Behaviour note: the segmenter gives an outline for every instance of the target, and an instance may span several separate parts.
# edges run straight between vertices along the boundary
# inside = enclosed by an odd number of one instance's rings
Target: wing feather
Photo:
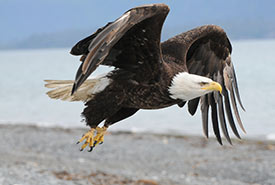
[[[195,99],[188,101],[188,110],[191,115],[194,115],[197,109],[199,102],[200,98],[195,98]]]
[[[230,92],[230,97],[231,103],[233,107],[234,112],[237,120],[240,127],[243,131],[245,134],[246,132],[242,123],[239,113],[237,106],[236,100],[235,99],[235,95],[233,90],[231,87]]]
[[[235,86],[235,90],[238,89],[237,85],[236,81],[237,82],[236,78],[234,76],[234,71],[233,73],[234,67],[233,69],[233,64],[228,62],[230,59],[230,55],[227,59],[227,62],[225,67],[224,68],[223,74],[225,81],[225,85],[226,89],[230,92],[230,100],[233,107],[233,110],[235,114],[237,121],[240,127],[243,131],[245,134],[246,132],[242,123],[237,106],[236,99],[235,100],[235,95],[234,91],[233,86]],[[241,102],[240,100],[239,102]]]
[[[237,130],[232,113],[232,109],[239,125],[241,129],[245,132],[238,109],[236,97],[241,108],[245,110],[241,100],[234,68],[231,59],[232,46],[224,30],[217,26],[213,25],[207,25],[205,26],[199,27],[184,33],[178,35],[162,43],[162,50],[164,55],[167,55],[167,58],[172,58],[176,63],[187,66],[189,73],[205,76],[219,82],[223,88],[222,96],[216,92],[205,95],[200,98],[200,104],[202,116],[203,131],[207,138],[208,136],[208,119],[209,105],[211,108],[211,114],[213,129],[219,143],[222,144],[219,129],[220,126],[224,136],[231,145],[231,140],[227,128],[225,116],[225,111],[227,116],[227,120],[234,134],[239,138],[241,138]],[[191,115],[195,114],[197,105],[195,100],[188,101],[188,109]]]
[[[138,7],[131,9],[125,13],[119,18],[100,29],[93,35],[81,41],[73,47],[72,54],[83,54],[83,62],[79,68],[75,78],[75,82],[72,91],[72,95],[77,89],[99,65],[110,65],[115,67],[130,66],[137,66],[140,68],[147,69],[148,74],[151,72],[157,75],[157,70],[161,56],[160,53],[160,34],[163,23],[169,11],[168,6],[163,4],[153,4]],[[139,46],[144,43],[146,50]],[[150,62],[145,64],[144,59]],[[131,65],[125,65],[122,63],[128,63]],[[146,38],[150,36],[150,39]],[[147,53],[153,53],[151,55]]]
[[[231,109],[231,106],[229,101],[230,101],[229,99],[228,92],[224,90],[223,93],[224,100],[226,113],[227,117],[227,119],[230,125],[233,132],[236,136],[236,138],[237,136],[240,140],[241,138],[236,127],[233,116]],[[224,89],[225,89],[224,85],[223,88]]]
[[[202,101],[200,101],[201,107],[201,113],[202,117],[203,131],[204,135],[208,138],[208,114],[209,110],[208,95],[204,95],[206,96],[202,96],[200,100]]]
[[[213,93],[211,93],[208,97],[208,99],[211,109],[212,127],[213,126],[214,133],[219,143],[222,145],[222,142],[219,130],[218,118],[217,113],[217,109],[215,101],[213,95]]]
[[[232,143],[227,129],[226,122],[224,112],[224,108],[223,104],[222,97],[218,92],[213,92],[216,104],[218,104],[218,109],[220,124],[224,135],[227,140],[231,145]],[[223,81],[221,76],[219,72],[218,71],[218,75],[216,76],[214,76],[214,80],[220,83],[221,84],[223,84]]]
[[[224,135],[228,142],[232,145],[232,143],[227,129],[226,122],[224,115],[224,109],[223,105],[222,96],[216,92],[214,93],[216,97],[217,98],[215,98],[218,105],[218,109],[220,124]]]
[[[237,81],[237,79],[234,67],[233,68],[232,66],[233,76],[233,86],[236,93],[239,104],[244,111],[245,111],[245,109],[243,105],[241,100],[239,91]],[[233,66],[233,64],[231,65]]]

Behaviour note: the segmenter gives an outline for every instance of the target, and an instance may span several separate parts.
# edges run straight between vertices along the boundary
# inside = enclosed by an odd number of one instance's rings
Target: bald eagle
[[[55,88],[47,93],[52,98],[71,101],[85,101],[85,108],[82,114],[87,124],[91,128],[78,142],[87,141],[82,145],[81,150],[89,145],[91,151],[96,145],[102,143],[107,129],[111,125],[133,115],[140,109],[158,109],[168,107],[176,104],[182,108],[187,102],[189,114],[194,115],[200,102],[200,104],[204,134],[208,137],[208,112],[210,107],[214,133],[219,143],[222,144],[220,128],[228,142],[232,144],[228,132],[225,115],[234,134],[240,139],[233,116],[232,110],[241,129],[245,132],[237,107],[236,98],[244,111],[239,94],[236,76],[231,59],[232,46],[226,34],[222,28],[214,25],[205,25],[177,35],[161,43],[161,32],[164,21],[169,11],[169,7],[164,4],[152,4],[137,7],[129,10],[116,20],[99,29],[90,36],[78,42],[71,50],[71,55],[81,55],[81,64],[76,74],[75,80],[47,80],[46,88]],[[97,77],[87,79],[99,65],[113,66],[114,70]],[[97,126],[104,120],[104,127]]]

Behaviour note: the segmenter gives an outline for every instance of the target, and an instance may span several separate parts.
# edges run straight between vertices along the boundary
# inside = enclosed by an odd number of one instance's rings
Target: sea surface
[[[58,100],[52,100],[45,94],[47,90],[44,86],[44,79],[74,79],[75,73],[80,64],[79,58],[69,54],[70,48],[64,49],[15,50],[8,50],[0,51],[0,123],[21,124],[33,124],[43,126],[74,127],[86,127],[80,116],[84,106],[82,102],[65,102]],[[232,41],[233,51],[232,58],[238,78],[239,88],[246,112],[240,110],[242,119],[247,132],[247,134],[240,134],[244,137],[268,139],[275,139],[275,40],[248,40],[244,41]],[[194,116],[190,116],[186,108],[180,108],[176,106],[171,107],[159,110],[144,110],[140,111],[133,116],[112,126],[110,130],[118,130],[139,132],[141,131],[158,133],[189,134],[202,135],[202,128],[200,110]],[[107,67],[102,67],[93,74],[97,75],[111,69]],[[209,129],[213,133],[212,128]]]

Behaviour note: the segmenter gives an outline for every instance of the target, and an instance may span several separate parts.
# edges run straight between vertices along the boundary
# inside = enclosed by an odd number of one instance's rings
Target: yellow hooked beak
[[[205,85],[202,89],[212,91],[219,91],[221,95],[222,91],[222,88],[220,84],[216,82],[212,82],[210,83]]]

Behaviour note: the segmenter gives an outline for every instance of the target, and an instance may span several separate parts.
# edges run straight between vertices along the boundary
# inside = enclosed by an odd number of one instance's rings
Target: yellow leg
[[[102,144],[104,140],[104,136],[106,133],[108,127],[104,126],[102,128],[98,127],[96,127],[96,129],[93,128],[88,131],[77,143],[78,144],[82,142],[86,139],[85,143],[82,145],[80,151],[83,151],[89,144],[90,149],[89,152],[92,151],[92,150],[96,145],[101,144]],[[96,136],[94,136],[95,134],[96,131]]]

